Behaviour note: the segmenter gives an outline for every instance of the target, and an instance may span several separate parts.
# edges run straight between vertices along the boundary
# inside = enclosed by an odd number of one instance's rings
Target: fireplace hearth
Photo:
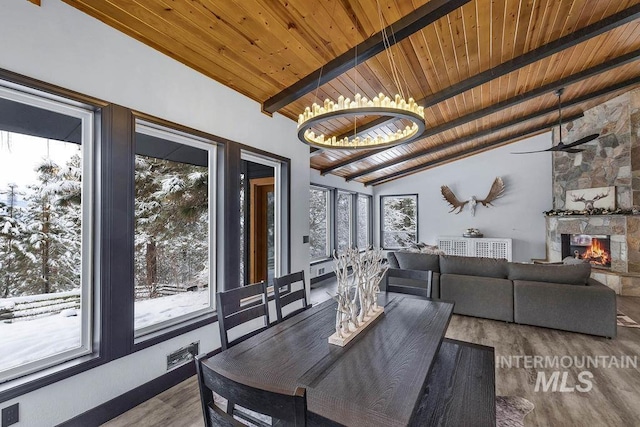
[[[593,267],[604,268],[611,268],[611,243],[609,235],[570,234],[561,234],[562,254],[563,259],[567,257],[572,257],[589,261]]]

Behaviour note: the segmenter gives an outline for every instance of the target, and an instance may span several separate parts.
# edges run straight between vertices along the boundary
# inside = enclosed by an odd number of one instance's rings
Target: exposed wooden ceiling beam
[[[634,51],[567,77],[505,100],[493,105],[461,117],[425,131],[422,138],[429,137],[465,124],[547,93],[570,85],[617,67],[621,66],[639,59],[640,57],[640,49]],[[349,175],[345,176],[345,181],[350,181],[357,178],[368,175],[377,171],[402,162],[415,158],[417,154],[413,153],[408,155],[396,158],[390,161],[378,164],[374,166]]]
[[[541,125],[512,135],[498,139],[480,147],[474,147],[463,150],[423,164],[419,165],[381,177],[365,182],[364,186],[375,185],[379,185],[386,182],[397,179],[405,175],[417,172],[452,161],[485,149],[501,145],[511,141],[514,141],[551,128],[557,124],[555,123]],[[567,121],[572,121],[583,117],[583,112],[566,118]]]
[[[566,49],[632,21],[640,17],[640,4],[637,4],[618,13],[612,15],[604,19],[544,45],[506,62],[455,84],[443,90],[417,101],[421,105],[428,107],[443,101],[473,88],[510,73],[518,69]],[[370,150],[327,167],[319,171],[323,175],[348,165],[362,160],[372,155],[385,151],[390,148],[381,148],[383,149]],[[379,127],[389,122],[383,119],[374,120],[372,127],[363,124],[358,133],[363,133],[374,127]]]
[[[385,42],[383,38],[384,31],[395,36],[388,39],[389,46],[401,41],[428,25],[434,22],[470,1],[471,0],[432,0],[390,25],[386,29],[375,34],[341,55],[330,61],[322,67],[265,101],[262,106],[263,111],[272,114],[318,87],[351,69],[357,64],[365,61],[385,50]]]
[[[38,6],[41,6],[41,0],[27,0],[30,2]]]
[[[442,144],[432,150],[428,150],[415,154],[411,160],[430,154],[434,152],[490,134],[505,128],[506,123],[510,123],[510,126],[546,115],[557,109],[555,107],[545,109],[522,118],[510,121],[488,130],[489,132],[484,131]],[[569,107],[583,103],[598,97],[606,95],[635,85],[640,84],[640,76],[607,87],[563,103],[563,107]],[[423,165],[419,165],[390,174],[388,177],[397,177],[418,171]],[[363,183],[366,185],[374,185],[373,182],[381,182],[385,177],[380,177]],[[487,145],[474,147],[477,150],[485,149]],[[571,118],[564,118],[565,122],[576,120]],[[549,127],[557,125],[553,123],[548,126]]]

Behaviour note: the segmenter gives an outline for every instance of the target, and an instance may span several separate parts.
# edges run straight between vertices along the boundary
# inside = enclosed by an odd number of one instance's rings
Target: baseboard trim
[[[58,427],[77,427],[98,426],[116,417],[187,379],[196,374],[194,362],[190,362],[138,387],[131,390],[119,396],[58,425]],[[207,354],[206,357],[210,357],[222,351],[218,349]]]
[[[323,281],[327,279],[335,277],[335,272],[332,271],[327,273],[310,279],[310,285],[313,285]]]

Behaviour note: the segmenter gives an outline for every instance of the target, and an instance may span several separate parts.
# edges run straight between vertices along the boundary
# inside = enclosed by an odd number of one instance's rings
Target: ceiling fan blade
[[[551,149],[547,149],[543,150],[532,151],[524,152],[513,152],[509,154],[525,154],[538,153],[552,151]],[[552,150],[555,151],[557,150]]]
[[[597,134],[592,134],[578,140],[568,144],[565,144],[564,147],[567,148],[574,147],[591,141],[599,137],[601,135]]]
[[[557,145],[552,147],[548,149],[535,151],[521,152],[513,152],[510,154],[526,154],[546,152],[557,152],[578,153],[583,151],[585,150],[581,149],[572,148],[568,145]]]

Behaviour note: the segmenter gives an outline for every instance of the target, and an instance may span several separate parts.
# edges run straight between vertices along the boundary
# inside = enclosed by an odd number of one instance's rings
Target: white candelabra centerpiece
[[[345,345],[359,333],[374,322],[384,311],[383,307],[377,305],[377,294],[380,290],[379,285],[389,267],[383,267],[382,262],[383,258],[382,251],[378,249],[369,249],[361,253],[355,247],[339,254],[334,253],[335,269],[338,284],[337,293],[333,298],[338,302],[336,317],[336,332],[328,338],[329,343],[341,346]]]

